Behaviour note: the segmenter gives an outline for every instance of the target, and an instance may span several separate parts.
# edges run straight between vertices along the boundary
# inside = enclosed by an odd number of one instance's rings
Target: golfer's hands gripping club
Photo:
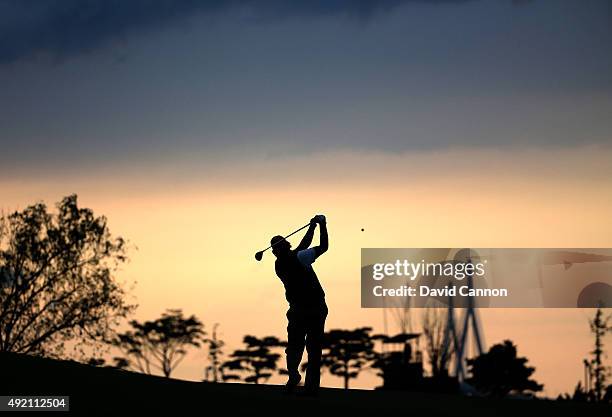
[[[315,215],[310,221],[311,225],[318,224],[322,224],[326,222],[326,218],[324,215],[320,214],[319,215]]]

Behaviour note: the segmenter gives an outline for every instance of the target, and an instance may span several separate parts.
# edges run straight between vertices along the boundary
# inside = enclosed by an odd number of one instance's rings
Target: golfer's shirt
[[[276,274],[280,278],[284,285],[286,298],[292,308],[309,307],[320,305],[324,302],[325,295],[317,276],[312,266],[317,257],[315,249],[310,248],[297,252],[291,250],[289,255],[281,259],[277,259],[275,263]]]

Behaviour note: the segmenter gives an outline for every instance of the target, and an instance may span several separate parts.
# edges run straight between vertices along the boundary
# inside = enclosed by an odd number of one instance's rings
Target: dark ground
[[[426,416],[509,416],[516,417],[541,416],[612,416],[612,406],[538,400],[492,400],[451,395],[355,390],[323,389],[318,398],[306,398],[284,395],[282,387],[267,385],[225,384],[200,383],[168,379],[106,368],[98,368],[68,361],[58,361],[13,354],[0,353],[0,395],[70,395],[70,413],[36,413],[36,415],[100,415],[107,416],[124,415],[145,416],[149,414],[175,416],[221,415],[294,416],[310,415],[314,417],[341,416],[362,416],[375,417],[387,415]]]

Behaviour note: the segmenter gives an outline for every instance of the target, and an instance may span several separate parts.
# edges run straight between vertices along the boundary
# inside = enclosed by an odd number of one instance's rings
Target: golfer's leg
[[[306,389],[310,391],[317,391],[320,385],[320,373],[322,350],[322,346],[325,321],[327,314],[327,308],[324,309],[310,318],[306,338],[306,347],[308,355],[308,364],[305,383]]]
[[[288,342],[286,350],[287,369],[289,373],[289,378],[294,378],[299,377],[299,373],[298,369],[302,358],[305,345],[305,341],[306,331],[303,320],[297,314],[290,312],[287,313],[288,323],[287,329],[288,337]]]

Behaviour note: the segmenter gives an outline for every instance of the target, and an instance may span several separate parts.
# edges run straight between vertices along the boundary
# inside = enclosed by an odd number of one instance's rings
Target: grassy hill
[[[612,407],[588,404],[560,403],[551,401],[495,400],[436,394],[355,390],[323,389],[319,398],[307,398],[285,395],[282,387],[267,385],[225,384],[199,383],[164,378],[105,368],[97,368],[69,361],[59,361],[21,355],[0,353],[0,395],[70,395],[71,414],[88,415],[122,415],[131,414],[143,416],[149,413],[171,415],[244,415],[249,414],[277,416],[332,415],[373,417],[386,415],[429,416],[534,416],[538,415],[571,416],[612,416]]]

